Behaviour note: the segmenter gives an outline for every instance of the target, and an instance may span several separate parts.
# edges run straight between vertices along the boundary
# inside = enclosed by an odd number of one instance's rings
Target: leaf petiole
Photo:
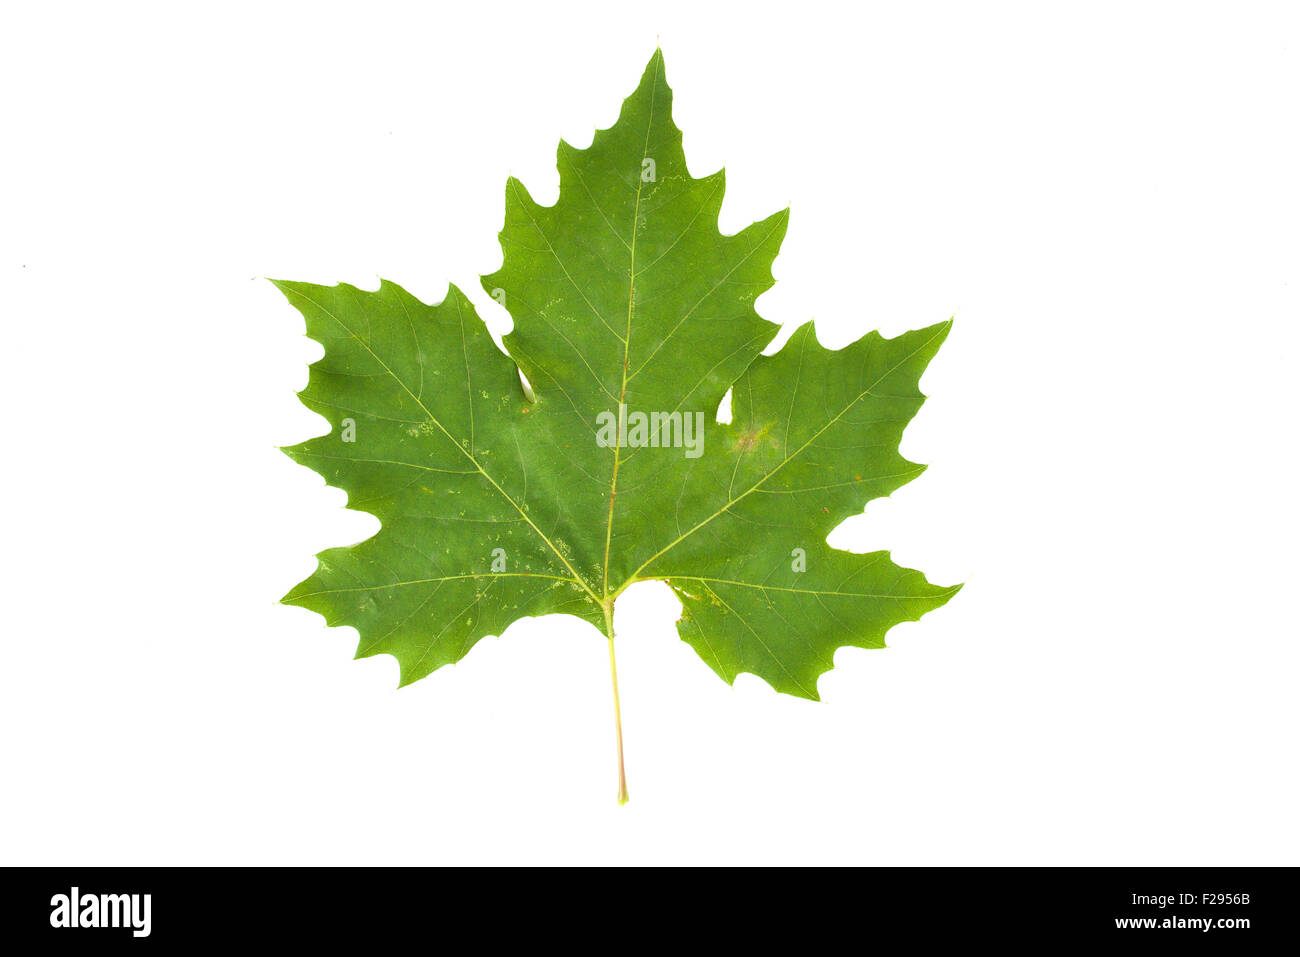
[[[617,749],[619,782],[617,800],[620,805],[625,805],[629,799],[624,764],[623,741],[621,725],[621,714],[614,643],[614,633],[612,619],[612,599],[602,603],[604,613],[609,655],[612,688]]]

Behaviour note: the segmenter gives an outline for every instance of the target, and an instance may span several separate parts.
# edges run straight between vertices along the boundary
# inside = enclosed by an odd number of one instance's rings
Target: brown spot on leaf
[[[747,452],[753,449],[768,431],[766,427],[760,428],[751,427],[743,430],[736,440],[734,447],[737,451],[743,452]]]

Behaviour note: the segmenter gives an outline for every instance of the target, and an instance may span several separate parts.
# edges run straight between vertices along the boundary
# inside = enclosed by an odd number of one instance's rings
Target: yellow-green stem
[[[613,696],[619,779],[617,798],[620,805],[626,804],[629,799],[625,773],[620,703],[614,643],[614,633],[612,621],[612,600],[607,600],[603,606],[605,618]]]

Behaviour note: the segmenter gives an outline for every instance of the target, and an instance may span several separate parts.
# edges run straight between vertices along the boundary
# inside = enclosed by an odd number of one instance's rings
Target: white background
[[[449,863],[1298,864],[1295,388],[1300,316],[1300,35],[1294,6],[1258,4],[644,4],[251,5],[9,4],[0,18],[0,311],[3,315],[3,647],[0,659],[0,863]],[[888,651],[840,650],[818,704],[779,695],[748,674],[729,689],[674,634],[677,603],[662,584],[636,586],[616,609],[632,804],[617,807],[605,642],[594,629],[566,618],[521,621],[453,666],[398,692],[392,658],[351,661],[356,635],[276,599],[314,569],[314,551],[367,538],[378,524],[276,449],[325,430],[294,396],[320,350],[266,276],[375,286],[381,274],[432,302],[455,280],[499,334],[510,322],[476,282],[498,266],[505,176],[517,174],[544,203],[556,197],[555,142],[585,146],[634,86],[659,40],[693,173],[727,166],[726,233],[790,204],[793,222],[760,313],[788,327],[815,316],[823,343],[839,347],[874,327],[889,335],[956,316],[955,329],[922,383],[930,399],[906,434],[902,452],[931,470],[832,534],[838,547],[885,549],[939,583],[968,583],[949,606],[891,632]]]

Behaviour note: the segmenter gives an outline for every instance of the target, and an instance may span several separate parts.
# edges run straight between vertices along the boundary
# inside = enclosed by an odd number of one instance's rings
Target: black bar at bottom
[[[1210,947],[1238,951],[1297,939],[1294,868],[1016,868],[652,870],[600,872],[582,869],[235,868],[9,868],[0,900],[0,939],[91,950],[258,943],[304,946],[410,945],[413,939],[433,950],[504,946],[510,936],[531,947],[594,947],[619,952],[631,944],[680,948],[759,937],[773,946],[786,939],[801,950],[842,946],[846,934],[856,947],[871,948],[901,939],[914,943],[1063,942]]]

